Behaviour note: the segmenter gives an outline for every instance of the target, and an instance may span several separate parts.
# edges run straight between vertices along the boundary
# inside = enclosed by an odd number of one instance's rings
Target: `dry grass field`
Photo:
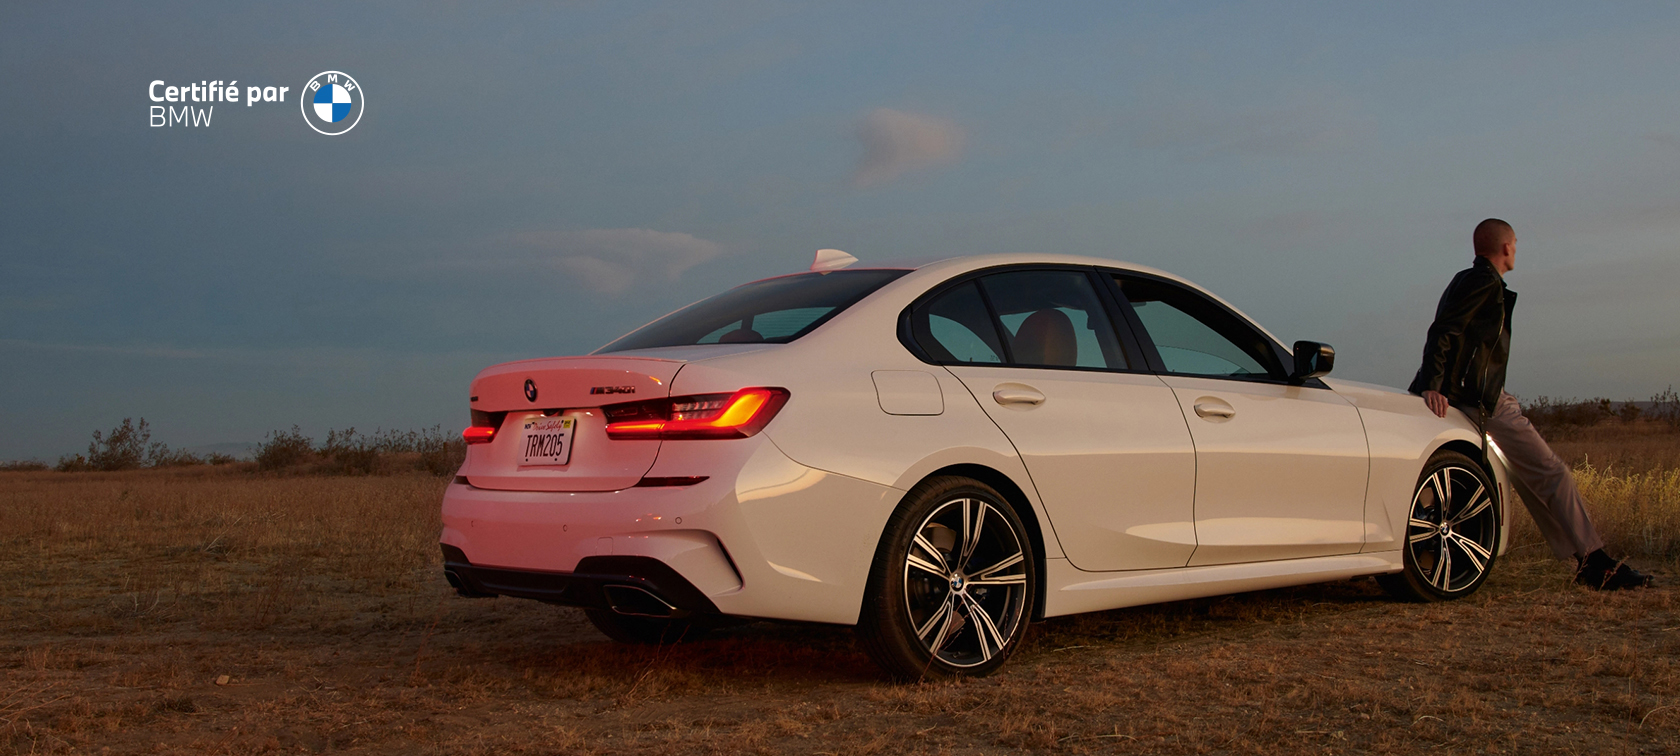
[[[1657,425],[1583,429],[1557,445],[1576,464],[1606,535],[1659,575],[1660,588],[1604,595],[1572,586],[1570,569],[1550,560],[1526,516],[1518,515],[1515,547],[1476,597],[1444,606],[1390,602],[1370,580],[1194,601],[1053,620],[1033,626],[1024,651],[993,679],[949,684],[884,684],[843,628],[757,623],[676,648],[627,648],[607,642],[576,611],[512,599],[459,599],[443,584],[435,544],[443,479],[417,474],[363,477],[267,476],[240,465],[104,473],[0,472],[0,753],[1001,753],[1680,753],[1680,489],[1680,435]]]

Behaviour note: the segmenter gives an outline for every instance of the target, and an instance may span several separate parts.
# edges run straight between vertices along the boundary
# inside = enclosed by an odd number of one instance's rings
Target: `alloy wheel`
[[[955,668],[968,668],[985,664],[1004,651],[1025,617],[1028,606],[1028,568],[1023,536],[992,503],[976,497],[953,498],[934,508],[916,529],[905,559],[903,594],[908,617],[925,653]]]
[[[1484,484],[1481,476],[1462,466],[1446,464],[1421,481],[1413,501],[1407,531],[1408,555],[1419,579],[1443,597],[1474,590],[1490,567],[1499,541],[1498,513],[1491,493]]]

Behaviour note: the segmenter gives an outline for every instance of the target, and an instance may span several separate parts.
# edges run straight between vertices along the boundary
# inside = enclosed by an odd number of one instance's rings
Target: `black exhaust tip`
[[[623,615],[662,618],[670,618],[686,616],[688,612],[678,609],[658,596],[640,587],[624,585],[606,585],[602,590],[610,607],[616,612]]]
[[[444,580],[449,581],[449,586],[455,590],[455,594],[467,598],[496,598],[496,593],[480,589],[474,581],[468,580],[454,569],[458,567],[468,571],[472,566],[465,553],[447,543],[439,543],[440,548],[444,549]]]
[[[476,589],[466,580],[453,569],[445,568],[444,575],[449,585],[454,588],[459,596],[470,598],[494,598],[497,594],[486,592]]]

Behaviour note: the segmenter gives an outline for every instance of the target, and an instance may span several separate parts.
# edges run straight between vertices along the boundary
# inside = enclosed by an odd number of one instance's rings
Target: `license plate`
[[[523,422],[524,434],[521,463],[527,465],[565,465],[569,463],[575,426],[575,418],[551,417],[536,417]]]

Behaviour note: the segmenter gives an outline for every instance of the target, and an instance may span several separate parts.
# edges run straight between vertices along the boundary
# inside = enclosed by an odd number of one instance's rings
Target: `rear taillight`
[[[492,442],[497,431],[504,421],[507,412],[488,412],[476,409],[471,409],[471,426],[462,431],[462,438],[469,445],[488,443]]]
[[[783,388],[745,388],[730,394],[705,394],[603,407],[609,422],[605,429],[610,439],[726,439],[751,437],[764,428],[788,400],[790,393]]]

